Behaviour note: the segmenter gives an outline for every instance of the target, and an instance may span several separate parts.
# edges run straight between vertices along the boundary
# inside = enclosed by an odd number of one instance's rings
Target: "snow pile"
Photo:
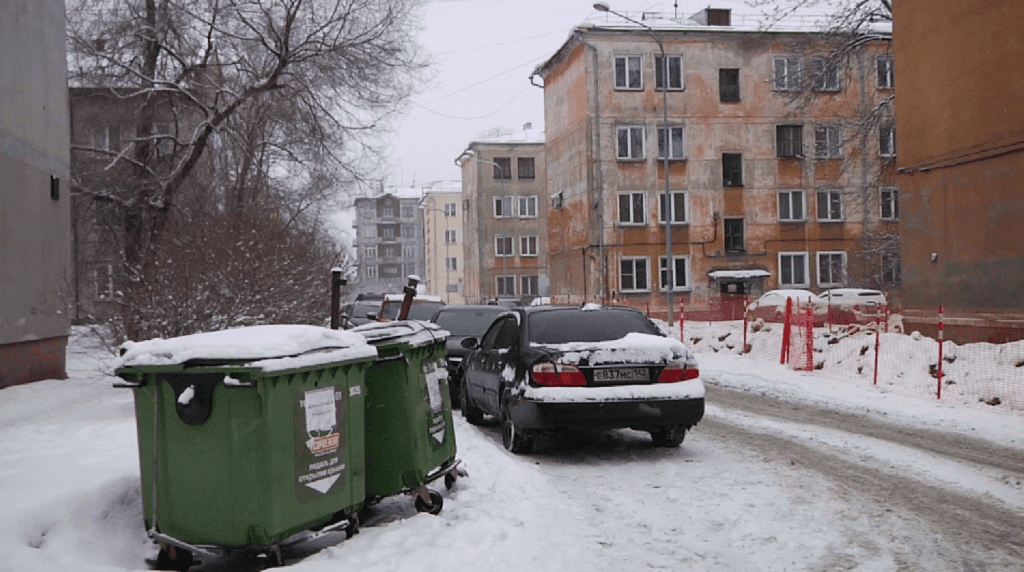
[[[263,325],[182,336],[168,339],[156,339],[139,342],[126,342],[121,346],[122,354],[118,367],[165,365],[181,364],[195,359],[233,361],[238,360],[269,360],[316,352],[321,353],[301,360],[281,361],[275,360],[256,367],[283,369],[376,356],[376,349],[368,344],[365,338],[353,332],[306,325]]]
[[[450,333],[434,323],[417,320],[405,320],[401,321],[381,322],[371,322],[348,330],[348,332],[359,335],[372,344],[404,343],[414,348],[426,346],[449,337]]]
[[[543,402],[593,402],[635,399],[693,399],[705,397],[705,387],[699,378],[679,382],[638,385],[613,386],[596,388],[584,387],[526,387],[523,396],[528,399]]]

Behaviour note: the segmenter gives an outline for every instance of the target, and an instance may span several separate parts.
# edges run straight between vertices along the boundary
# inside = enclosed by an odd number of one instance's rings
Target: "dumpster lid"
[[[379,322],[366,323],[347,331],[362,335],[369,342],[376,345],[394,343],[406,343],[413,347],[425,346],[440,340],[445,340],[450,336],[449,332],[435,323],[418,320],[403,320],[401,321]]]
[[[307,325],[262,325],[182,336],[168,339],[159,338],[140,342],[125,342],[122,346],[121,367],[181,364],[196,360],[228,362],[234,364],[248,360],[248,366],[270,371],[317,365],[327,363],[377,357],[376,348],[368,343],[363,336],[346,331]]]

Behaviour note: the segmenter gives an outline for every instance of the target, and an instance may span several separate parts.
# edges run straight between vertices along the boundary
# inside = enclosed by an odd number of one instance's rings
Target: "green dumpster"
[[[145,524],[150,535],[161,547],[158,564],[186,570],[195,554],[218,557],[237,547],[269,548],[271,558],[281,559],[280,548],[304,531],[347,530],[350,535],[359,525],[355,515],[365,502],[364,375],[376,357],[376,349],[357,334],[313,326],[259,326],[124,344],[117,375],[126,382],[117,386],[134,388]]]
[[[447,385],[446,344],[448,333],[435,324],[416,320],[366,324],[348,331],[362,335],[377,348],[377,358],[366,373],[365,420],[366,458],[366,491],[368,500],[372,502],[397,493],[416,494],[416,509],[436,514],[441,509],[442,497],[435,491],[426,488],[426,484],[443,477],[449,487],[455,482],[458,464],[449,393]]]

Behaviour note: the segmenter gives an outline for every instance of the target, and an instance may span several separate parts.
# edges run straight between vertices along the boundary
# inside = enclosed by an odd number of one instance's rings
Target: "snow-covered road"
[[[543,439],[536,454],[516,457],[502,450],[497,426],[475,427],[456,420],[458,450],[471,475],[446,492],[444,511],[437,516],[416,513],[408,497],[389,498],[375,507],[359,535],[342,543],[340,533],[310,552],[289,554],[288,569],[298,571],[357,570],[361,572],[526,570],[579,572],[646,569],[711,571],[852,570],[957,570],[1018,571],[1024,567],[1024,418],[894,395],[883,389],[822,380],[739,356],[702,355],[702,374],[709,388],[707,415],[678,449],[653,448],[647,434],[629,430]],[[113,389],[99,349],[76,345],[69,357],[70,380],[54,380],[0,390],[0,571],[144,570],[156,551],[142,529],[137,457],[130,390]],[[207,562],[193,570],[259,570],[266,562],[244,554],[228,562]]]

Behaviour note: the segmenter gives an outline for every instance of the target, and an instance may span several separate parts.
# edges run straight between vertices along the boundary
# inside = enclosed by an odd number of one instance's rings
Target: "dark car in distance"
[[[481,337],[497,316],[508,311],[507,307],[495,305],[447,305],[437,310],[430,320],[449,332],[449,337],[447,341],[447,363],[449,386],[453,406],[457,406],[460,402],[459,390],[461,386],[462,374],[462,363],[465,357],[471,350],[462,347],[462,340],[468,337]]]
[[[679,447],[687,431],[703,418],[705,393],[695,356],[682,342],[668,337],[647,317],[635,308],[589,304],[582,306],[529,306],[511,309],[498,317],[481,338],[467,338],[461,343],[472,351],[463,362],[463,377],[460,397],[463,416],[471,423],[480,423],[486,413],[499,419],[504,447],[514,453],[530,453],[537,433],[578,428],[614,429],[629,428],[649,432],[655,446]]]

